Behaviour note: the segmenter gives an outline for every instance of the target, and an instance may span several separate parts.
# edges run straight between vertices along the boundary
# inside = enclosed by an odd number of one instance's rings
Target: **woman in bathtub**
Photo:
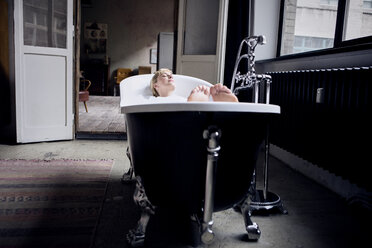
[[[179,102],[188,101],[209,101],[210,95],[214,101],[233,102],[238,102],[237,97],[225,86],[221,84],[217,84],[210,87],[203,85],[198,86],[191,91],[190,95],[186,98],[179,96],[173,95],[175,88],[172,71],[168,69],[161,69],[156,71],[151,81],[150,85],[154,98],[162,97],[166,97],[170,100]]]

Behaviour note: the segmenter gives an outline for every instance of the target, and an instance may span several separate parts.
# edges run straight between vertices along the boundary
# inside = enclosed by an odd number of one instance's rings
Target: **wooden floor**
[[[79,102],[79,123],[78,132],[101,133],[124,133],[125,131],[124,114],[120,114],[120,96],[90,96],[87,104],[88,112],[86,112],[84,106],[83,102]]]

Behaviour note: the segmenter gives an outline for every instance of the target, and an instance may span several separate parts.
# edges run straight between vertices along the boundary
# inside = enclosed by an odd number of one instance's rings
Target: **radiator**
[[[267,74],[272,75],[271,96],[270,103],[280,105],[282,112],[281,116],[272,122],[270,139],[272,143],[313,163],[366,189],[371,191],[369,169],[372,163],[370,140],[371,134],[371,103],[369,91],[372,83],[372,67],[363,67],[361,68],[347,68],[312,70],[272,72]]]

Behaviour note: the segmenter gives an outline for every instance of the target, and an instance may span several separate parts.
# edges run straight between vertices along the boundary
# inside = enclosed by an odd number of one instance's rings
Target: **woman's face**
[[[175,89],[175,87],[172,73],[163,73],[158,76],[157,81],[154,86],[157,91],[159,94],[159,96],[164,97],[169,96]]]

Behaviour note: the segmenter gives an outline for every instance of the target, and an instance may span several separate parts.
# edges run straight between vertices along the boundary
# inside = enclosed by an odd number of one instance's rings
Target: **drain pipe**
[[[254,36],[254,16],[255,16],[254,12],[255,4],[255,0],[249,0],[248,11],[249,16],[248,31],[248,36],[246,37],[250,37]],[[247,72],[251,71],[250,60],[249,58],[248,60],[247,67]],[[249,54],[249,45],[248,43],[247,50],[247,54]]]

